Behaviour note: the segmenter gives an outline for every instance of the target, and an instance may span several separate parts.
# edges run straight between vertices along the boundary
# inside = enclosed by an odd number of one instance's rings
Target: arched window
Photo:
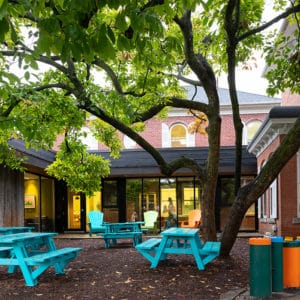
[[[252,121],[246,124],[244,128],[244,143],[242,144],[249,144],[258,130],[261,125],[262,122],[257,120],[253,121]]]
[[[171,129],[171,147],[187,147],[187,131],[186,127],[180,124],[175,124]]]

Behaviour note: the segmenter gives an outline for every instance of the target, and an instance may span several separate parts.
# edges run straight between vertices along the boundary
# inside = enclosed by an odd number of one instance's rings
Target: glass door
[[[160,181],[161,209],[161,229],[168,229],[166,228],[177,226],[177,205],[176,184],[176,179],[174,178],[162,178]]]
[[[69,193],[68,198],[68,229],[71,230],[80,230],[82,229],[81,218],[81,198],[80,194]]]

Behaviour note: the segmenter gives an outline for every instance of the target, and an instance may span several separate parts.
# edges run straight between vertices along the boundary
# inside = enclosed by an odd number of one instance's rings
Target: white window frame
[[[300,218],[300,152],[298,149],[297,156],[297,164],[296,162],[297,166],[297,217]]]
[[[162,147],[165,148],[170,148],[171,146],[171,139],[170,130],[168,125],[164,123],[162,123]]]
[[[267,218],[267,196],[266,191],[261,197],[261,206],[262,214],[262,218]]]
[[[275,219],[277,218],[277,197],[278,199],[277,192],[277,179],[275,179],[272,183],[269,188],[269,208],[270,218]]]
[[[258,200],[258,218],[261,219],[266,219],[267,217],[267,192],[265,191]],[[258,171],[259,174],[262,168],[263,168],[266,163],[264,160]]]
[[[136,145],[136,142],[130,138],[126,135],[125,134],[123,140],[124,148],[127,149],[135,149]]]

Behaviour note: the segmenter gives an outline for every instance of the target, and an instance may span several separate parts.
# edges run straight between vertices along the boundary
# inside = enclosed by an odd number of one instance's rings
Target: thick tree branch
[[[51,57],[42,56],[39,56],[39,57],[35,59],[40,62],[44,63],[57,69],[64,73],[67,73],[67,68],[66,68],[62,65],[56,62],[56,58],[55,56],[53,60]],[[16,49],[14,50],[0,50],[0,53],[4,56],[10,57],[21,56],[21,57],[29,54],[25,53],[29,50],[24,51],[26,50],[24,49]]]
[[[239,42],[249,37],[250,36],[263,31],[264,30],[268,28],[282,19],[284,19],[290,15],[296,12],[299,12],[300,10],[300,4],[297,5],[289,8],[285,11],[285,12],[273,18],[273,19],[266,23],[258,27],[248,31],[241,35],[237,38],[238,42]]]
[[[145,121],[148,120],[159,113],[163,108],[168,107],[173,107],[191,109],[203,112],[206,114],[209,114],[208,107],[208,105],[204,103],[188,100],[175,97],[172,97],[167,100],[163,103],[153,106],[150,109],[143,113],[139,114],[136,115],[133,122],[141,121]]]
[[[10,104],[7,109],[6,109],[2,112],[1,112],[0,116],[6,118],[9,116],[12,111],[21,101],[21,99],[16,99],[15,97],[11,97],[12,99],[10,100],[12,100]]]
[[[231,208],[222,236],[222,241],[221,256],[228,256],[231,250],[237,235],[244,216],[248,208],[264,193],[266,189],[275,179],[286,164],[297,152],[300,147],[300,116],[296,121],[294,125],[289,131],[282,141],[279,146],[261,170],[257,177],[247,185],[241,188]]]
[[[242,149],[242,139],[243,125],[240,116],[239,104],[236,87],[235,73],[236,61],[236,50],[238,42],[236,38],[240,16],[239,17],[240,9],[240,0],[230,0],[226,8],[225,19],[225,28],[227,35],[227,46],[226,50],[228,59],[227,58],[228,75],[227,79],[229,87],[229,92],[232,106],[234,127],[235,129],[235,144],[236,148],[235,153],[235,196],[240,188],[241,176]]]
[[[80,103],[78,105],[79,108],[85,110],[98,117],[105,122],[109,124],[132,139],[150,154],[154,158],[161,170],[162,174],[168,177],[172,176],[173,173],[180,167],[192,167],[194,171],[197,170],[199,175],[203,176],[203,172],[199,166],[196,161],[186,158],[185,159],[185,164],[178,161],[175,161],[169,164],[165,160],[159,152],[139,134],[132,129],[116,119],[110,116],[98,107],[92,104],[89,99],[85,99],[84,105]]]
[[[120,95],[124,95],[124,92],[120,83],[117,76],[110,66],[102,60],[100,59],[94,59],[96,60],[92,63],[95,65],[103,69],[111,79],[114,87],[115,87],[115,89]]]
[[[56,88],[62,89],[67,91],[69,94],[74,93],[74,89],[67,85],[68,84],[60,83],[54,83],[52,84],[46,84],[41,86],[35,87],[32,89],[35,91],[40,91],[49,89]]]

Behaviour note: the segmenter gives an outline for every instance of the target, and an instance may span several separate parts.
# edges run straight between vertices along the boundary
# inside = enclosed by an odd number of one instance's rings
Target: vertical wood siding
[[[0,226],[24,226],[24,176],[22,172],[12,170],[6,167],[0,166]]]

